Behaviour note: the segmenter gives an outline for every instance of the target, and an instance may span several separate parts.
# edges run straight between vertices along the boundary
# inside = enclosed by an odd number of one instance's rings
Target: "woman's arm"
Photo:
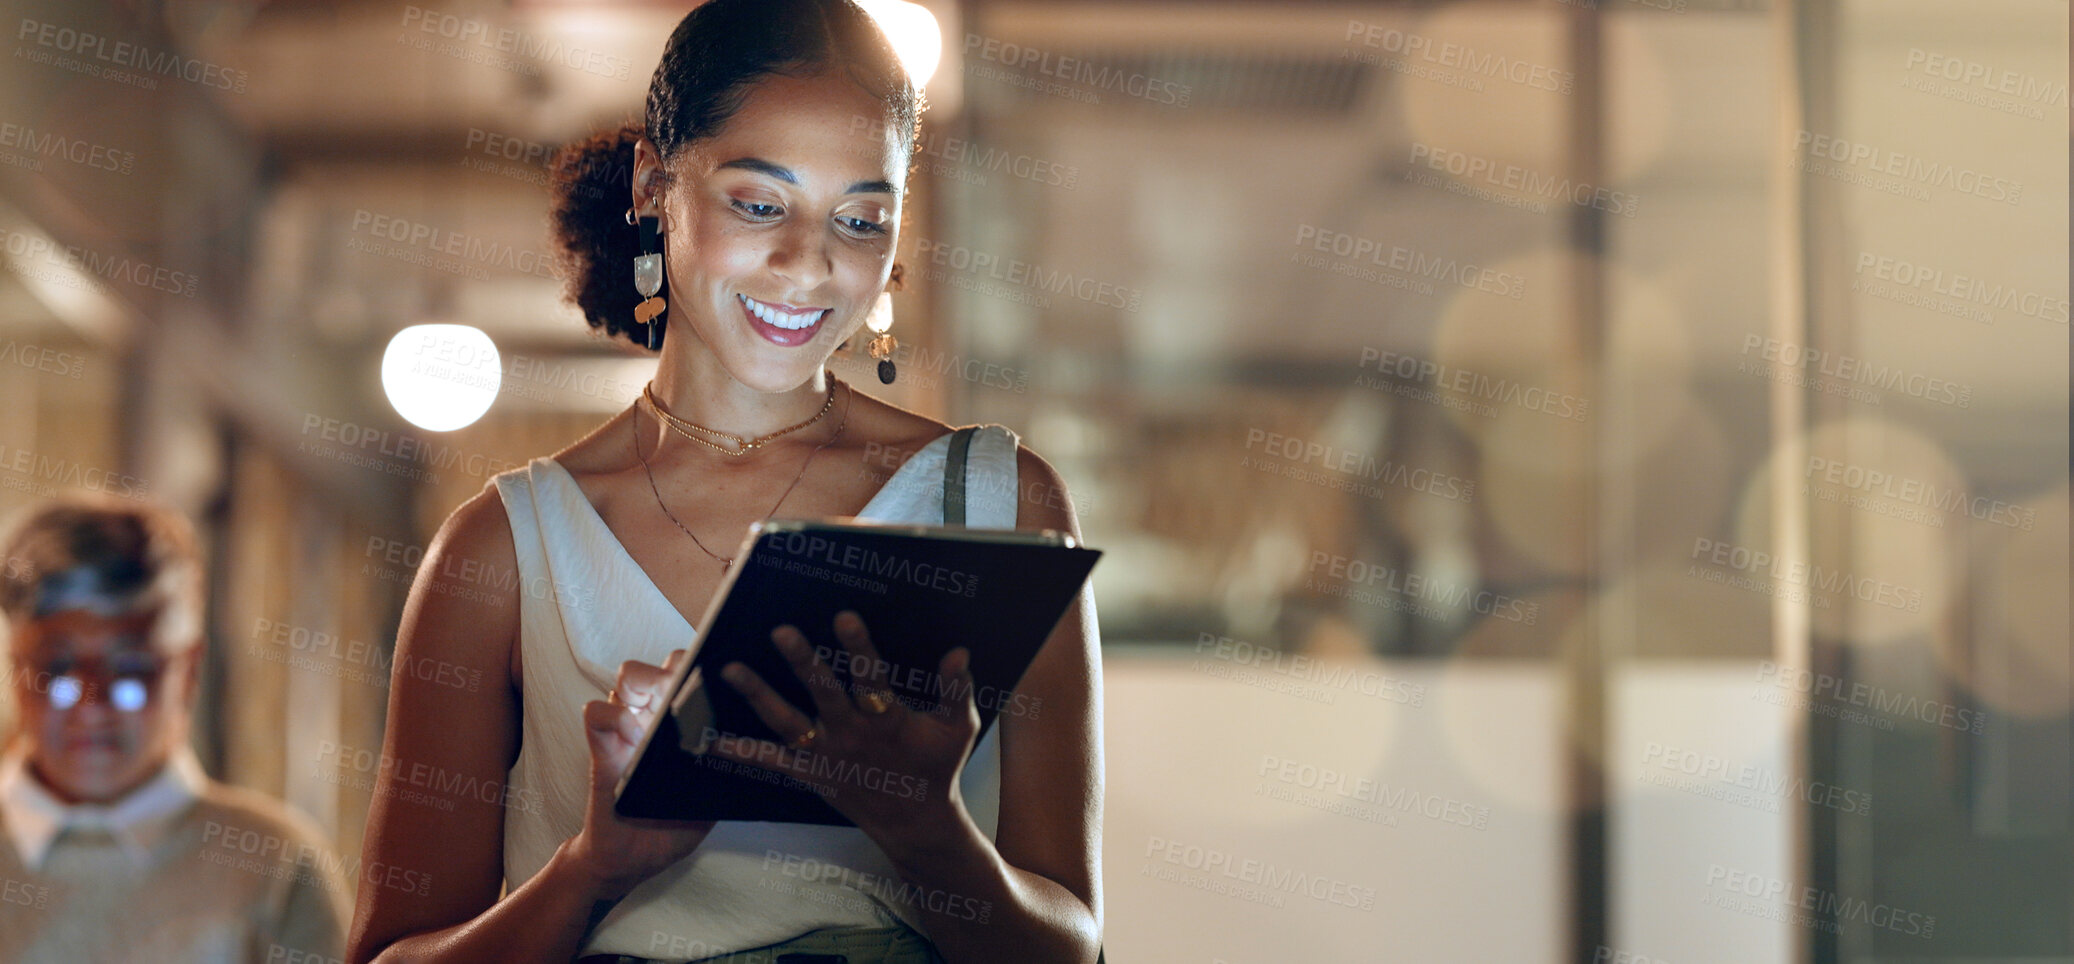
[[[1102,789],[1101,680],[1096,612],[1091,587],[1084,586],[1016,687],[1035,712],[999,714],[1002,770],[997,834],[991,845],[968,816],[888,852],[908,884],[993,903],[985,924],[961,914],[923,912],[928,936],[950,962],[1094,962],[1100,948],[1102,929],[1100,874]],[[1020,499],[1017,528],[1051,528],[1080,536],[1076,515],[1056,470],[1025,447],[1017,452]]]
[[[542,878],[573,878],[563,849],[544,872],[501,904],[503,793],[441,794],[437,786],[502,786],[517,752],[520,733],[519,700],[512,673],[519,614],[516,580],[466,578],[476,574],[514,571],[516,559],[501,500],[493,485],[451,514],[427,551],[410,592],[398,634],[383,753],[364,840],[357,907],[348,956],[354,962],[451,959],[570,960],[591,908],[580,886],[553,886]],[[454,679],[472,680],[473,686],[446,685]],[[422,803],[418,795],[430,793],[438,803]]]
[[[500,791],[519,748],[521,728],[516,656],[519,607],[516,560],[501,499],[492,486],[451,515],[424,557],[399,630],[385,744],[365,840],[357,910],[348,957],[352,961],[568,961],[575,956],[599,901],[613,900],[695,847],[711,823],[636,827],[612,818],[610,789],[642,733],[634,710],[647,708],[651,689],[664,679],[663,670],[632,662],[622,668],[618,689],[623,706],[594,701],[582,709],[592,752],[591,797],[583,831],[561,845],[543,870],[502,900],[504,806],[538,805],[536,799]],[[438,787],[473,787],[475,792],[441,794]],[[437,805],[417,801],[418,793],[437,797]]]

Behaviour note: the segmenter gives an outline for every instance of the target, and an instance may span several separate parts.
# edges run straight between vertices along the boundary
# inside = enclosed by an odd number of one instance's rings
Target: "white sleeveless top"
[[[494,477],[510,522],[521,584],[522,745],[508,778],[514,799],[538,800],[538,808],[510,807],[506,812],[503,849],[506,890],[513,890],[541,870],[560,844],[580,831],[588,793],[589,751],[581,715],[584,702],[605,699],[624,660],[659,663],[695,638],[695,630],[637,565],[564,467],[549,458],[534,458],[527,466]],[[685,960],[770,945],[823,926],[920,926],[914,908],[888,898],[901,890],[895,870],[880,848],[856,828],[765,822],[721,821],[691,855],[635,888],[594,930],[580,952]],[[1014,528],[1018,507],[1015,432],[989,424],[972,434],[967,463],[967,525],[977,528]],[[862,520],[941,525],[947,433],[910,456],[857,516]],[[990,725],[973,750],[959,781],[964,800],[978,827],[992,840],[997,827],[1000,771],[997,726]]]

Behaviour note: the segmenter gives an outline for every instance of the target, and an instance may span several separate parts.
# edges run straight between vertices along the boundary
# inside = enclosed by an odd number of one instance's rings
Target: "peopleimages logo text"
[[[55,24],[24,18],[18,29],[17,39],[60,52],[91,59],[146,73],[178,78],[205,86],[241,93],[246,91],[249,79],[246,71],[229,69],[220,65],[185,57],[168,50],[159,50]]]
[[[1100,90],[1118,92],[1156,104],[1186,108],[1192,95],[1192,86],[1092,62],[1086,59],[1059,55],[1033,47],[967,33],[964,44],[967,57],[992,62]]]
[[[829,538],[804,533],[774,533],[768,538],[773,548],[790,556],[891,581],[907,582],[917,586],[969,597],[976,595],[979,579],[977,575],[852,545],[839,547]]]

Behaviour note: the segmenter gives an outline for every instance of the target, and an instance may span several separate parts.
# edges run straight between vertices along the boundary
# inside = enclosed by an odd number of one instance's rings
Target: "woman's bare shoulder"
[[[1016,454],[1019,497],[1018,528],[1053,529],[1080,536],[1079,518],[1073,495],[1069,494],[1064,479],[1052,464],[1026,445],[1018,444]]]
[[[614,415],[585,435],[548,457],[579,479],[587,476],[616,473],[625,470],[634,458],[627,424],[632,418],[632,407]]]
[[[901,407],[863,391],[856,391],[852,385],[853,397],[845,434],[850,440],[846,445],[858,447],[876,445],[890,452],[910,452],[951,431],[953,427],[939,420]]]
[[[459,551],[473,557],[510,564],[513,558],[512,532],[499,484],[494,479],[479,492],[450,513],[435,540],[435,547],[444,545],[449,552]],[[613,432],[629,416],[622,412],[547,457],[579,478],[590,474],[613,471],[621,467],[620,461],[631,457],[624,429]]]
[[[427,550],[427,557],[461,557],[482,564],[512,564],[515,557],[512,529],[499,486],[493,482],[448,514]],[[437,574],[446,571],[442,568],[431,570]]]
[[[456,586],[443,585],[456,579],[466,581],[481,573],[516,573],[517,561],[513,526],[497,479],[449,513],[426,551],[426,563],[437,563],[421,574],[421,580],[429,584],[417,594],[428,598],[451,597],[466,601],[470,618],[480,618],[482,606],[514,621],[519,602],[511,580],[473,580],[480,585]],[[612,471],[614,459],[626,451],[623,431],[618,436],[618,450],[611,428],[626,418],[623,412],[549,457],[580,479],[592,473]]]

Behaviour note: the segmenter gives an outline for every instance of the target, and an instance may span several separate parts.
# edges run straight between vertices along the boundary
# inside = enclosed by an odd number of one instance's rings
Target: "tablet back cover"
[[[909,706],[935,707],[945,686],[937,670],[943,656],[960,644],[969,648],[982,736],[1002,712],[1033,715],[1042,709],[1013,689],[1090,574],[1100,550],[1034,541],[1029,535],[1003,531],[786,521],[759,530],[696,647],[691,666],[699,671],[714,731],[783,743],[719,672],[732,660],[747,664],[793,705],[812,717],[815,704],[769,636],[773,628],[788,623],[800,629],[826,666],[863,674],[833,634],[833,617],[843,609],[857,610],[881,659],[891,664],[890,687]],[[677,715],[661,713],[619,789],[616,810],[624,816],[663,819],[716,819],[851,825],[815,788],[842,793],[918,793],[912,775],[863,773],[807,751],[791,771],[774,771],[683,751]]]

